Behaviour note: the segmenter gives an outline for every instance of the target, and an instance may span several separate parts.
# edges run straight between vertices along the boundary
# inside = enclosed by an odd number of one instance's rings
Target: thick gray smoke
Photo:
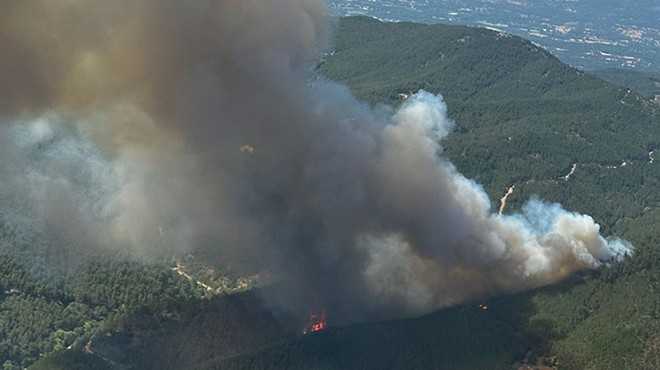
[[[0,120],[0,210],[5,219],[54,236],[66,248],[121,248],[148,257],[203,250],[225,263],[236,263],[269,272],[280,280],[282,289],[267,298],[272,304],[293,315],[305,314],[313,306],[324,306],[333,322],[412,315],[482,296],[521,290],[554,282],[580,269],[595,267],[630,250],[626,241],[605,241],[591,217],[564,211],[559,205],[531,200],[521,214],[501,216],[494,212],[481,186],[462,176],[442,154],[440,143],[453,128],[441,97],[421,91],[395,111],[374,111],[353,99],[346,88],[319,79],[312,83],[310,67],[331,34],[333,21],[321,0],[92,1],[8,0],[0,3]]]

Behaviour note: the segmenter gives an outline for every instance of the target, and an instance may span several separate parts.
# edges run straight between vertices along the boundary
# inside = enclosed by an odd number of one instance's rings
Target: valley
[[[591,70],[610,68],[621,68],[658,73],[660,34],[657,23],[660,10],[652,1],[581,1],[569,2],[552,0],[535,1],[483,0],[454,0],[448,1],[426,0],[394,0],[382,1],[360,0],[331,0],[330,4],[339,15],[366,15],[389,21],[406,21],[468,25],[487,28],[520,36],[539,44],[566,63],[582,69]]]

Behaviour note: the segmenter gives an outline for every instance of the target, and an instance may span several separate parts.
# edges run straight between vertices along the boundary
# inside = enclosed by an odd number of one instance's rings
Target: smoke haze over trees
[[[566,212],[561,206],[532,199],[520,214],[498,216],[481,186],[461,175],[443,154],[441,143],[454,127],[441,96],[420,91],[396,109],[372,108],[355,100],[345,87],[315,77],[312,67],[328,43],[334,23],[322,1],[288,0],[275,3],[224,0],[195,3],[175,1],[114,2],[86,1],[10,1],[0,6],[0,48],[8,53],[0,61],[1,172],[0,197],[4,221],[15,229],[26,229],[53,236],[54,243],[72,255],[94,248],[128,250],[140,256],[159,257],[200,250],[224,262],[271,273],[282,283],[276,294],[266,296],[270,305],[299,318],[313,307],[324,306],[334,323],[415,315],[474,298],[540,286],[562,279],[578,269],[595,268],[632,250],[627,241],[605,241],[592,217]]]

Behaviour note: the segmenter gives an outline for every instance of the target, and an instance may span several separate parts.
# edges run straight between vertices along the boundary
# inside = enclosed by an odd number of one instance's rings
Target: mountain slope
[[[660,74],[657,73],[632,71],[621,69],[603,69],[589,72],[598,77],[617,85],[629,88],[636,91],[646,98],[649,99],[655,100],[656,96],[660,96]],[[660,99],[655,101],[660,104]]]
[[[334,52],[318,69],[327,78],[345,82],[361,98],[373,103],[398,104],[400,93],[407,94],[421,88],[445,95],[451,115],[456,121],[456,129],[445,144],[446,153],[463,173],[485,185],[494,206],[509,185],[516,185],[504,212],[514,209],[533,194],[562,203],[569,209],[594,215],[606,230],[628,239],[637,246],[636,255],[621,263],[579,276],[556,286],[490,300],[486,311],[477,302],[440,311],[420,318],[333,328],[304,337],[274,330],[260,340],[256,316],[253,311],[233,309],[193,299],[182,302],[181,312],[195,312],[180,322],[165,315],[162,306],[153,305],[116,317],[121,323],[96,332],[106,338],[128,367],[161,368],[155,358],[162,353],[164,362],[203,369],[248,368],[455,368],[478,369],[511,368],[514,361],[537,356],[567,369],[653,368],[660,360],[660,315],[658,299],[660,287],[660,164],[648,154],[660,144],[660,125],[655,106],[637,94],[572,69],[526,40],[481,29],[404,23],[392,24],[360,17],[341,20]],[[204,318],[217,321],[229,337],[245,330],[255,341],[232,352],[210,351],[226,342],[224,335],[208,335]],[[81,355],[74,348],[59,354],[60,365]],[[206,345],[199,356],[185,357],[198,345]],[[57,367],[47,358],[36,365]],[[233,326],[221,320],[231,320],[240,324]]]
[[[653,368],[659,362],[658,336],[660,321],[657,296],[660,292],[660,225],[659,191],[660,171],[648,152],[657,147],[660,136],[658,116],[652,104],[636,94],[570,68],[527,41],[481,29],[401,23],[393,24],[362,17],[342,19],[335,50],[319,69],[328,78],[346,82],[355,94],[373,103],[397,104],[399,97],[421,88],[444,95],[457,128],[446,144],[447,153],[462,171],[484,183],[494,200],[505,191],[505,185],[515,184],[514,208],[532,194],[562,202],[572,209],[595,214],[604,227],[632,241],[637,247],[637,255],[620,263],[551,287],[491,300],[483,321],[473,315],[477,304],[441,311],[428,317],[394,322],[339,328],[239,357],[207,364],[200,369],[239,368],[469,368],[476,369],[511,368],[513,356],[522,361],[527,350],[530,363],[537,354],[547,363],[565,369],[588,369]],[[431,350],[423,345],[441,338],[471,350],[448,354],[434,346]],[[493,338],[485,334],[494,326],[499,328],[495,337],[510,344],[489,355]],[[394,331],[401,326],[402,333],[384,334],[381,327]],[[462,336],[468,336],[479,345],[468,346]],[[457,326],[447,331],[447,321]],[[480,328],[470,327],[476,321]]]
[[[649,163],[649,152],[660,146],[660,120],[655,105],[629,90],[615,86],[565,65],[544,50],[520,38],[489,30],[457,26],[387,23],[364,17],[343,18],[338,33],[334,51],[320,67],[320,72],[330,79],[346,83],[359,98],[375,103],[396,104],[401,95],[424,89],[445,96],[450,115],[456,122],[456,129],[444,145],[447,154],[462,173],[484,185],[492,200],[499,199],[509,185],[516,185],[516,190],[509,200],[511,205],[518,206],[532,194],[539,194],[542,198],[567,204],[571,209],[590,214],[607,227],[623,216],[639,216],[647,206],[658,207],[660,196],[656,190],[660,171],[657,165]],[[571,171],[573,164],[577,164],[574,181],[559,181]],[[600,206],[604,201],[609,209]]]

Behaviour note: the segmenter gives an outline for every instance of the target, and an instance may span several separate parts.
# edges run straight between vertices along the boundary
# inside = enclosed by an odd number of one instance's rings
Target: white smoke
[[[628,242],[601,238],[598,225],[588,216],[566,212],[558,205],[531,200],[521,214],[501,216],[492,210],[489,199],[479,185],[461,175],[442,153],[441,142],[453,129],[441,96],[419,91],[394,112],[387,109],[373,110],[353,99],[346,88],[318,78],[311,87],[309,68],[333,25],[326,8],[319,0],[283,0],[274,4],[253,0],[220,0],[192,3],[175,0],[135,2],[121,0],[109,10],[96,1],[55,2],[35,0],[0,5],[0,46],[14,52],[0,62],[0,80],[16,95],[1,96],[0,113],[0,207],[4,220],[52,236],[60,248],[112,248],[132,251],[141,256],[164,256],[198,250],[221,261],[269,271],[281,279],[281,288],[266,297],[273,305],[292,314],[306,314],[310,305],[323,305],[335,322],[413,315],[478,297],[521,290],[555,282],[580,269],[593,268],[632,251]],[[85,22],[72,28],[70,14],[86,14]]]
[[[617,239],[606,241],[599,233],[599,227],[590,216],[567,212],[559,205],[533,199],[526,204],[521,214],[501,215],[491,209],[491,204],[481,186],[462,176],[447,159],[437,154],[443,151],[438,141],[447,136],[453,124],[446,116],[446,108],[440,97],[422,91],[404,104],[381,133],[386,144],[377,169],[381,202],[386,205],[380,214],[408,227],[393,226],[391,230],[378,230],[378,234],[366,232],[358,238],[358,246],[367,250],[369,256],[365,271],[365,276],[377,300],[405,301],[407,310],[419,313],[472,298],[542,286],[562,279],[578,270],[598,267],[605,261],[611,261],[633,252],[630,243]]]

